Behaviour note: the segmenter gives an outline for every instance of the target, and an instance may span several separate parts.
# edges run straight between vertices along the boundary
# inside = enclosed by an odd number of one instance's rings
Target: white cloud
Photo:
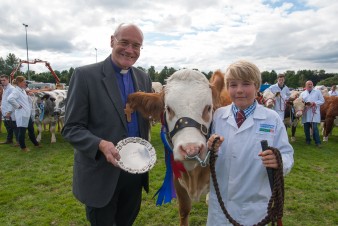
[[[257,64],[261,70],[283,72],[287,70],[314,69],[323,69],[327,72],[338,72],[338,32],[337,28],[338,2],[334,0],[253,1],[249,0],[241,1],[181,1],[177,0],[169,1],[159,1],[141,0],[137,1],[101,0],[82,0],[66,1],[62,0],[36,1],[3,0],[0,9],[0,20],[2,21],[0,29],[0,56],[4,58],[10,53],[14,53],[19,58],[26,59],[25,29],[22,23],[28,24],[28,35],[29,59],[37,58],[48,61],[54,69],[62,70],[96,62],[96,47],[98,61],[104,60],[110,53],[110,36],[118,24],[124,22],[132,22],[140,26],[145,35],[144,48],[136,65],[146,68],[153,66],[159,71],[165,66],[177,68],[197,68],[206,72],[213,71],[219,68],[223,70],[232,62],[239,59],[247,59]],[[44,67],[30,66],[30,70],[40,70],[47,71]]]

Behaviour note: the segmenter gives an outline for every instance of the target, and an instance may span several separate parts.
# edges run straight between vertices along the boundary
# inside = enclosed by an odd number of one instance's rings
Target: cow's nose
[[[187,145],[181,146],[181,150],[183,151],[185,155],[191,157],[197,155],[199,155],[202,149],[202,146],[204,145],[189,144],[185,144]]]

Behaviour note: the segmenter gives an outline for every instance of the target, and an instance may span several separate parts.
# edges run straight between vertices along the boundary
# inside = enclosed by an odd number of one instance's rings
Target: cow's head
[[[221,99],[221,92],[224,88],[224,75],[218,71],[215,73],[217,78],[212,80],[212,84],[210,84],[204,75],[196,70],[185,69],[176,72],[167,79],[165,89],[160,93],[141,93],[139,92],[129,95],[128,102],[131,108],[140,112],[144,116],[159,119],[161,114],[164,113],[173,147],[174,159],[182,162],[187,170],[193,169],[199,162],[188,159],[197,155],[200,159],[204,160],[207,152],[206,142],[207,136],[212,119],[214,103],[222,103]]]
[[[295,112],[295,116],[297,117],[301,117],[303,114],[303,112],[305,108],[305,104],[302,98],[303,97],[299,97],[297,98],[293,101],[293,105]]]
[[[263,93],[263,103],[265,107],[269,108],[273,108],[275,105],[275,99],[276,95],[275,94],[270,91],[272,90],[266,89]]]
[[[55,98],[55,103],[54,114],[57,116],[63,115],[65,112],[65,106],[67,94],[67,90],[55,90],[54,89],[53,94]]]

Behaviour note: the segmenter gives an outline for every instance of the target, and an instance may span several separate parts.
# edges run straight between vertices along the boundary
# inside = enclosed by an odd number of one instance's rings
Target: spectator
[[[18,132],[18,139],[21,150],[28,153],[29,149],[26,146],[25,141],[25,137],[27,127],[29,132],[29,137],[33,144],[38,147],[40,146],[36,139],[34,132],[34,128],[33,123],[31,116],[32,109],[32,105],[27,94],[25,89],[27,88],[26,79],[22,76],[17,76],[16,81],[17,85],[13,92],[8,96],[7,100],[12,106],[15,110],[15,114]]]
[[[149,76],[143,71],[133,67],[140,55],[143,39],[143,32],[134,24],[120,24],[111,38],[112,54],[102,62],[77,68],[72,76],[69,87],[66,107],[65,122],[62,132],[63,137],[72,144],[75,150],[74,155],[73,193],[78,200],[85,204],[87,217],[92,226],[119,225],[132,225],[137,216],[140,209],[142,192],[142,186],[148,192],[148,173],[138,174],[131,174],[120,169],[117,164],[120,156],[115,146],[120,140],[129,137],[140,137],[148,140],[149,120],[140,117],[136,112],[132,113],[130,122],[125,115],[127,95],[137,91],[151,92],[151,81]]]
[[[338,94],[336,90],[336,85],[332,85],[331,90],[327,93],[329,93],[329,96],[338,96]]]
[[[289,98],[291,94],[289,88],[284,84],[285,82],[285,75],[283,74],[278,74],[277,79],[277,83],[273,85],[271,85],[268,89],[273,93],[276,95],[276,102],[274,106],[274,110],[278,113],[281,119],[284,120],[285,113],[286,103]]]
[[[1,103],[1,108],[2,118],[4,122],[5,127],[7,131],[7,136],[6,141],[0,143],[3,144],[13,144],[13,133],[15,137],[17,142],[16,143],[18,142],[18,134],[15,117],[14,110],[14,109],[10,103],[8,103],[8,97],[15,89],[16,88],[12,86],[9,81],[9,77],[8,76],[4,74],[0,76],[0,80],[3,87],[3,93]]]
[[[313,136],[316,146],[320,148],[321,147],[321,143],[318,129],[317,124],[320,123],[321,119],[320,110],[320,105],[324,104],[325,101],[323,96],[320,90],[313,89],[313,82],[309,80],[310,81],[307,81],[305,85],[305,89],[300,95],[305,103],[305,107],[302,119],[302,123],[304,124],[304,131],[306,139],[306,142],[309,146],[311,142],[310,132],[310,128],[312,128]]]

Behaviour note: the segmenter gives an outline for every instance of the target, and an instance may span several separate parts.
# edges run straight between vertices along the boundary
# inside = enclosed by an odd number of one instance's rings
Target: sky
[[[255,63],[261,71],[275,70],[278,74],[290,70],[324,70],[328,73],[338,73],[338,0],[292,0],[288,1],[268,0],[173,0],[169,1],[157,0],[45,0],[2,0],[0,10],[0,56],[4,59],[11,53],[23,60],[27,60],[26,29],[23,24],[27,24],[28,55],[30,60],[37,59],[48,61],[54,70],[67,70],[106,59],[111,52],[110,37],[119,23],[133,23],[140,27],[144,34],[143,48],[140,57],[135,65],[148,69],[152,65],[159,73],[165,66],[177,69],[185,68],[198,69],[207,73],[219,69],[223,71],[233,62],[244,59]],[[39,72],[48,71],[44,64],[30,65],[30,69]],[[25,71],[26,65],[20,70]]]

